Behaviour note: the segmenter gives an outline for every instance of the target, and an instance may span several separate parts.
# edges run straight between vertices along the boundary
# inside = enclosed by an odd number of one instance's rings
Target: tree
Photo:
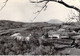
[[[0,11],[5,7],[8,1],[9,0],[6,0],[2,3],[4,4],[0,9]]]
[[[42,8],[41,10],[37,11],[38,13],[37,16],[32,21],[38,16],[42,10],[47,8],[47,4],[48,4],[48,2],[52,1],[52,2],[55,2],[64,5],[65,7],[67,7],[67,8],[71,8],[77,11],[77,12],[79,12],[79,21],[80,21],[80,8],[76,7],[75,5],[71,5],[65,2],[64,0],[29,0],[31,3],[42,3],[42,2],[45,2],[45,5]],[[5,7],[8,1],[8,0],[5,0],[5,2],[3,2],[4,5],[1,8],[0,10],[2,10]],[[80,1],[78,0],[80,2]],[[72,1],[72,0],[71,1]],[[74,0],[73,0],[74,1]],[[77,1],[77,0],[76,0]],[[46,1],[46,2],[45,2]]]
[[[41,12],[43,8],[47,7],[46,5],[47,5],[48,2],[52,1],[52,2],[55,2],[64,5],[65,7],[67,7],[67,8],[71,8],[77,11],[77,12],[79,12],[79,21],[80,21],[80,9],[77,7],[73,5],[70,5],[65,2],[64,0],[39,0],[40,1],[36,0],[36,1],[29,0],[31,3],[42,3],[42,2],[45,2],[45,4],[40,11],[37,12]],[[74,1],[74,0],[73,0]],[[46,2],[45,1],[46,1]],[[80,2],[80,1],[79,1]]]

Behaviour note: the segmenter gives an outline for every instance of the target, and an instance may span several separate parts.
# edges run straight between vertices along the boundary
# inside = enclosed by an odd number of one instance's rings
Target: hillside
[[[10,29],[19,28],[24,27],[22,26],[26,23],[12,21],[4,20],[0,20],[0,30]]]
[[[1,20],[0,23],[0,55],[31,55],[29,54],[36,55],[60,55],[65,54],[63,55],[70,54],[77,54],[75,53],[79,54],[80,52],[80,29],[79,25],[80,26],[79,24],[71,23],[56,24],[45,22],[36,22],[30,23],[18,22],[3,20]],[[55,38],[51,39],[48,35],[48,38],[46,35],[47,33],[52,34],[54,34],[55,33],[60,35],[60,39]],[[16,33],[17,33],[21,34],[17,37],[23,37],[20,39],[18,39],[15,37],[16,38],[12,37],[11,36]],[[26,38],[30,33],[31,35],[30,39],[29,41],[22,38]],[[43,33],[45,38],[41,39],[41,38],[43,35]],[[76,44],[75,41],[77,40],[79,40]],[[72,51],[69,50],[74,50],[74,52]],[[75,52],[76,51],[78,52]]]
[[[18,22],[5,20],[0,20],[0,30],[15,29],[16,28],[28,28],[35,27],[39,27],[52,26],[53,25],[54,26],[56,24],[52,24],[45,22],[36,22],[30,23]]]

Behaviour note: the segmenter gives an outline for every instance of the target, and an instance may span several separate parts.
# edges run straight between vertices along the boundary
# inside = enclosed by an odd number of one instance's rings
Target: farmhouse
[[[14,34],[10,36],[15,39],[20,40],[24,37],[20,35],[22,34],[18,33],[14,33]]]
[[[60,34],[54,31],[50,30],[49,32],[48,30],[48,37],[52,38],[50,39],[54,38],[58,38],[59,39],[60,38]]]
[[[25,40],[29,41],[31,37],[31,34],[30,34],[27,36],[22,36],[21,33],[14,33],[14,34],[10,36],[13,38],[19,40]]]
[[[61,39],[62,38],[69,38],[68,32],[65,32],[65,29],[61,29],[57,31],[50,30],[49,32],[48,30],[48,37]]]

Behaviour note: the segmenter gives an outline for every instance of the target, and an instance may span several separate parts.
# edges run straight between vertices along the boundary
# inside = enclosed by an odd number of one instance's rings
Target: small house
[[[52,38],[50,39],[54,38],[58,38],[59,39],[60,38],[60,34],[55,31],[50,30],[48,33],[48,37]]]

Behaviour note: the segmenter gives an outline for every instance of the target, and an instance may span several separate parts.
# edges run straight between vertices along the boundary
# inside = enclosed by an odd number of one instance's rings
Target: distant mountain
[[[62,24],[63,22],[59,20],[55,19],[52,19],[48,21],[48,23],[57,24]]]

